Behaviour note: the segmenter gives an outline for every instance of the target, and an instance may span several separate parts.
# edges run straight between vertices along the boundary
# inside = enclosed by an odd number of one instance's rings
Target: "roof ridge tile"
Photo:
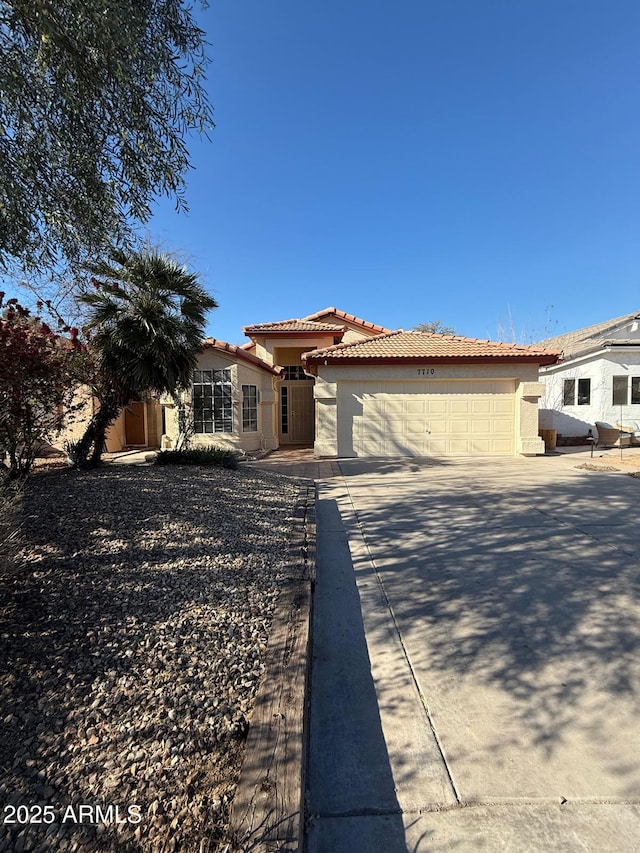
[[[339,344],[302,354],[304,360],[317,361],[327,358],[334,362],[347,362],[352,359],[368,362],[376,361],[413,360],[425,359],[434,360],[498,360],[506,358],[532,360],[538,360],[554,364],[560,353],[528,345],[514,344],[475,339],[456,335],[450,336],[434,333],[415,331],[406,331],[399,329],[362,340]]]

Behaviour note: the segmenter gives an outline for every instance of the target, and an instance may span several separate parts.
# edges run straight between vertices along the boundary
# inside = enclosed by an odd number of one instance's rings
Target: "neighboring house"
[[[559,354],[539,347],[513,345],[445,335],[390,330],[331,307],[301,318],[247,326],[243,329],[251,341],[240,347],[210,339],[205,342],[188,401],[193,408],[194,444],[221,444],[247,451],[276,448],[285,445],[314,445],[316,456],[353,457],[512,455],[544,453],[544,444],[538,436],[538,399],[544,390],[538,379],[539,368],[555,364]],[[177,438],[177,413],[170,401],[165,400],[163,447],[175,446]]]
[[[561,437],[587,436],[590,429],[595,437],[595,421],[608,423],[640,421],[640,314],[633,313],[542,341],[536,345],[562,351],[562,362],[541,367],[540,380],[545,384],[545,392],[540,404],[540,428],[555,429]]]

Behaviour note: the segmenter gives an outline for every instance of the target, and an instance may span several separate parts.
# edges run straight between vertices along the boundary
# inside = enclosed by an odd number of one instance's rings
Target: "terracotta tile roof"
[[[203,341],[203,349],[215,349],[221,352],[225,352],[246,362],[276,375],[280,375],[282,368],[278,366],[273,366],[249,352],[241,347],[222,341],[217,340],[213,338],[208,338]]]
[[[345,326],[329,323],[323,323],[315,322],[305,319],[293,319],[275,322],[250,325],[243,328],[243,332],[247,335],[270,334],[278,333],[282,332],[287,333],[320,333],[341,334],[345,331]]]
[[[374,331],[382,334],[392,331],[385,327],[377,325],[342,311],[334,307],[327,308],[307,316],[302,319],[314,321],[328,315],[332,315],[345,322],[360,326],[370,331]]]
[[[525,361],[548,364],[557,362],[558,353],[538,347],[509,344],[456,336],[398,330],[361,341],[326,348],[305,353],[302,358],[309,363],[381,363],[426,360],[459,361],[469,362],[484,361]]]
[[[565,359],[585,354],[600,349],[608,343],[608,334],[626,323],[631,323],[635,320],[640,320],[640,313],[631,313],[577,330],[543,340],[535,345],[562,351]],[[617,344],[632,343],[636,345],[640,343],[637,339],[628,341],[621,339],[616,339]]]

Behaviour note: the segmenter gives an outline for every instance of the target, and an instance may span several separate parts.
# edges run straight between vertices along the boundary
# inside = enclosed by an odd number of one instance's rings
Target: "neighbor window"
[[[571,406],[575,404],[575,397],[576,383],[575,379],[565,379],[563,387],[563,406]]]
[[[620,405],[624,406],[628,404],[628,376],[613,376],[612,395],[612,401],[613,405]]]
[[[258,397],[257,386],[253,385],[246,385],[242,384],[242,391],[243,395],[242,402],[242,427],[244,432],[252,432],[258,430]]]
[[[580,379],[565,379],[563,385],[563,406],[585,405],[589,405],[591,396],[591,382],[590,378],[584,378]]]
[[[233,432],[232,400],[231,369],[221,370],[196,370],[193,374],[193,395],[194,429],[195,433],[206,433],[223,432],[228,433]]]
[[[631,377],[631,404],[640,404],[640,377]]]
[[[588,378],[578,379],[578,397],[577,401],[578,405],[590,405],[591,387],[591,380]]]

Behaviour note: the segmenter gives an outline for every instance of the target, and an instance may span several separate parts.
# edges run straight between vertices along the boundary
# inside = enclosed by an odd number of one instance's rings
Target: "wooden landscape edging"
[[[290,542],[284,584],[276,605],[265,661],[265,668],[255,701],[247,738],[241,773],[233,803],[230,822],[230,835],[235,850],[256,853],[298,853],[302,848],[307,704],[306,693],[308,680],[312,595],[316,561],[315,486],[312,482],[300,483],[300,492],[295,511],[294,533]]]

